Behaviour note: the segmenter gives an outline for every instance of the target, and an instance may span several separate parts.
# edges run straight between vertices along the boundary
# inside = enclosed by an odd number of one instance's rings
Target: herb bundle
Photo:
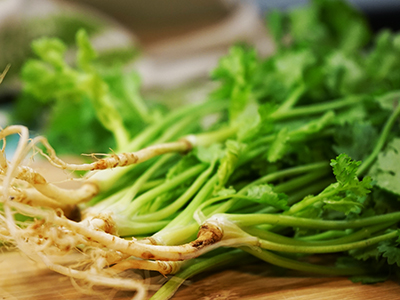
[[[23,71],[24,88],[23,95],[37,101],[54,101],[53,125],[61,108],[84,104],[91,106],[90,117],[101,130],[86,131],[95,149],[97,139],[107,136],[112,142],[112,153],[83,164],[70,164],[59,158],[48,140],[41,136],[30,139],[28,129],[22,125],[9,126],[0,132],[4,144],[1,160],[2,192],[1,237],[5,244],[14,245],[22,251],[35,250],[35,257],[44,261],[53,270],[92,284],[135,290],[137,299],[145,298],[147,287],[138,279],[126,278],[123,271],[131,269],[151,270],[174,275],[151,299],[169,299],[186,278],[213,268],[249,260],[253,257],[284,268],[322,274],[350,276],[356,281],[381,281],[396,273],[400,265],[398,225],[400,219],[398,182],[400,154],[399,115],[400,77],[397,70],[400,63],[400,36],[386,30],[373,37],[363,16],[343,1],[314,1],[312,5],[284,13],[276,11],[269,14],[268,25],[278,48],[273,56],[263,59],[249,46],[235,44],[210,75],[219,85],[203,102],[171,110],[147,105],[140,94],[136,75],[105,71],[96,65],[95,54],[83,30],[77,33],[78,54],[75,68],[64,62],[65,46],[57,39],[41,39],[33,44],[39,59],[27,62]],[[44,155],[55,167],[82,173],[81,186],[74,190],[65,190],[45,180],[41,174],[22,163],[32,152]],[[51,259],[53,255],[64,255],[76,250],[85,254],[85,259],[74,265],[57,264]],[[12,134],[20,134],[19,146],[10,162],[4,156],[5,139]],[[336,265],[323,265],[307,262],[307,257],[325,253],[337,253]],[[206,127],[201,120],[210,115],[216,115],[216,121]],[[71,220],[78,209],[82,218]],[[77,128],[85,132],[85,127],[78,121]],[[90,120],[80,115],[78,120]]]

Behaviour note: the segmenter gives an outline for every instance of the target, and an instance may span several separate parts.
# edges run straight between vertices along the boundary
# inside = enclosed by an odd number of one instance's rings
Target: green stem
[[[151,201],[161,194],[174,188],[193,177],[197,175],[204,170],[206,166],[201,164],[195,166],[188,169],[170,180],[166,181],[162,184],[153,189],[146,192],[135,199],[132,202],[129,206],[125,208],[125,214],[128,216],[134,216],[141,206],[150,201]]]
[[[315,273],[319,274],[335,276],[346,276],[368,274],[368,270],[363,268],[355,267],[342,268],[316,265],[304,262],[297,261],[289,258],[284,257],[279,255],[265,250],[261,251],[258,249],[247,247],[241,247],[241,249],[245,251],[262,260],[274,265],[289,269],[311,273]]]
[[[131,77],[132,76],[123,76],[122,79],[123,89],[125,96],[129,101],[129,102],[140,117],[145,123],[151,123],[155,121],[156,121],[150,112],[148,108],[140,94],[136,85]]]
[[[248,201],[236,201],[242,199],[249,199],[244,195],[252,186],[264,183],[268,183],[287,177],[313,171],[316,173],[320,173],[325,171],[323,170],[329,167],[325,162],[315,163],[307,165],[295,167],[275,172],[267,175],[247,185],[235,194],[211,198],[197,207],[193,214],[196,220],[201,223],[205,221],[210,215],[202,212],[207,207],[217,202],[228,199],[230,199],[218,207],[212,210],[213,214],[227,212],[228,210],[232,210],[236,211],[241,210],[248,205]],[[298,179],[294,182],[295,184],[306,183],[317,175],[310,176],[307,174]],[[282,191],[279,185],[274,188]],[[312,184],[310,187],[315,188]]]
[[[137,222],[143,222],[159,220],[169,216],[179,210],[183,205],[187,203],[190,198],[198,191],[208,178],[212,172],[215,167],[212,165],[200,175],[190,187],[176,200],[171,204],[166,207],[155,212],[149,214],[136,216],[133,220]]]
[[[342,99],[332,101],[319,104],[314,104],[295,108],[285,111],[280,112],[276,111],[270,115],[270,119],[275,120],[280,120],[304,116],[308,116],[325,112],[331,110],[341,109],[361,102],[367,96],[362,95],[358,96],[352,96],[346,97]]]
[[[156,292],[149,300],[165,300],[169,299],[174,295],[177,290],[187,279],[192,277],[200,273],[207,271],[213,270],[217,268],[226,267],[231,264],[237,265],[237,262],[246,262],[247,255],[246,252],[235,250],[214,256],[210,258],[200,259],[194,259],[190,262],[179,272],[173,277]]]
[[[300,86],[293,90],[289,97],[285,100],[285,102],[274,112],[277,114],[283,113],[287,111],[291,108],[297,103],[300,98],[304,93],[306,89],[304,84],[301,84]]]
[[[228,126],[230,127],[225,127],[215,131],[198,134],[195,135],[195,146],[201,145],[199,146],[207,147],[215,143],[219,143],[226,140],[227,139],[234,136],[237,132],[238,128],[233,126]]]
[[[174,227],[169,227],[170,222],[163,228],[159,231],[154,233],[150,238],[153,243],[157,245],[181,245],[188,242],[192,241],[196,238],[199,228],[199,224],[193,220],[191,222],[181,226],[177,225]]]
[[[311,241],[320,242],[333,239],[340,238],[347,236],[349,234],[345,232],[347,231],[341,230],[329,230],[316,234],[298,237],[296,238],[297,240],[306,241]]]
[[[238,193],[242,194],[246,192],[250,187],[264,183],[268,183],[285,177],[293,176],[312,171],[321,170],[322,170],[328,167],[328,164],[325,162],[318,162],[310,164],[296,167],[294,167],[290,168],[272,173],[264,176],[256,180],[249,184],[240,191]]]
[[[332,239],[326,240],[304,240],[285,236],[261,229],[257,227],[251,227],[243,228],[246,232],[261,239],[269,242],[278,243],[284,245],[300,246],[304,247],[315,246],[332,246],[351,243],[354,242],[359,241],[368,237],[372,234],[379,231],[390,227],[394,223],[386,223],[372,226],[361,229],[353,233],[349,234],[343,231],[339,231],[341,236],[339,238],[331,238],[338,234],[332,234],[332,231],[328,231],[325,233],[330,233],[329,236],[325,236],[325,238],[330,238]]]
[[[139,190],[139,193],[145,192],[151,189],[156,187],[156,186],[160,185],[165,182],[165,179],[155,179],[153,180],[147,181],[147,182],[143,184]]]
[[[292,205],[289,210],[285,212],[285,214],[290,215],[292,215],[310,206],[323,199],[329,198],[330,197],[336,194],[337,192],[336,190],[332,190],[328,192],[323,192],[315,196],[308,198],[306,198],[301,201],[297,203]]]
[[[200,104],[187,106],[177,109],[145,129],[124,147],[120,152],[134,152],[144,147],[156,139],[160,132],[164,132],[164,138],[172,135],[170,133],[166,133],[166,129],[180,121],[183,118],[188,116],[192,118],[192,122],[207,114],[222,111],[227,108],[227,103],[219,101],[210,101]],[[109,190],[124,176],[136,166],[134,165],[128,167],[104,170],[95,174],[90,179],[97,182],[102,193]],[[157,139],[158,143],[163,142],[162,139]]]
[[[305,246],[299,245],[286,245],[272,242],[261,239],[259,240],[261,248],[274,251],[296,253],[307,253],[311,254],[324,253],[331,253],[347,251],[349,250],[366,247],[370,245],[376,244],[380,242],[394,238],[398,235],[397,231],[393,231],[388,233],[370,238],[360,241],[353,242],[344,244],[332,245],[319,245],[313,246],[309,245]]]
[[[214,175],[200,190],[186,208],[176,217],[164,228],[155,234],[151,237],[153,241],[157,244],[164,245],[168,245],[177,243],[182,243],[186,241],[196,233],[198,229],[199,225],[193,217],[195,211],[206,198],[211,194],[218,179],[217,175]]]
[[[241,227],[246,226],[251,226],[263,224],[281,225],[286,226],[305,228],[325,230],[336,230],[366,227],[383,223],[388,223],[400,221],[400,211],[387,214],[346,221],[338,220],[339,221],[331,220],[310,219],[285,215],[271,214],[254,214],[250,215],[234,214],[227,214],[226,218]]]
[[[332,183],[332,179],[328,178],[326,179],[321,181],[315,182],[317,183],[307,185],[295,192],[290,194],[288,200],[288,204],[291,205],[300,201],[305,197],[309,195],[314,195],[312,194],[318,193],[325,189],[328,185]]]
[[[344,244],[354,242],[358,240],[361,240],[368,237],[377,232],[388,228],[392,225],[393,225],[393,222],[389,223],[385,223],[371,226],[363,228],[357,231],[335,239],[323,241],[324,240],[314,240],[316,241],[308,240],[312,242],[318,243],[318,245],[323,245],[340,244]]]
[[[136,238],[140,236],[147,236],[156,232],[163,228],[167,225],[169,221],[167,220],[158,221],[142,223],[143,222],[133,222],[129,220],[123,218],[119,218],[116,220],[117,228],[118,232],[116,233],[120,236],[125,237],[133,236]]]
[[[190,105],[174,110],[166,116],[157,122],[150,126],[149,126],[133,140],[130,143],[123,151],[129,152],[136,151],[143,147],[156,137],[160,131],[165,133],[165,129],[168,128],[182,118],[188,116],[192,117],[192,121],[196,120],[205,115],[216,112],[225,110],[228,104],[224,102],[218,101],[209,101],[201,104]]]
[[[106,208],[107,210],[114,211],[114,207],[117,210],[125,210],[129,206],[131,202],[136,196],[142,187],[153,174],[173,156],[173,154],[169,154],[159,158],[153,165],[149,168],[136,180],[132,186],[127,189],[125,195],[117,202],[110,206]]]
[[[176,121],[175,123],[170,125],[166,131],[158,138],[152,143],[154,144],[159,144],[178,139],[189,132],[192,132],[192,129],[198,125],[194,121],[192,116],[188,116]]]
[[[329,173],[330,169],[327,164],[326,166],[325,164],[325,168],[320,168],[322,169],[312,172],[308,173],[302,176],[297,177],[275,186],[273,190],[278,193],[284,192],[282,193],[288,193],[295,190],[299,188],[303,188],[309,186],[310,183],[314,182],[318,179],[322,178]]]

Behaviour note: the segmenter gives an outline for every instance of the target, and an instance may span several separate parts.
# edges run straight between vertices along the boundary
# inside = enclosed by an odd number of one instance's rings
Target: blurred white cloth
[[[20,20],[45,17],[52,14],[73,12],[80,10],[92,14],[106,24],[107,29],[98,34],[91,37],[91,41],[98,52],[105,51],[115,48],[133,47],[137,46],[143,50],[142,55],[136,60],[127,66],[128,70],[136,69],[142,77],[143,89],[175,87],[200,78],[207,78],[209,73],[216,65],[220,57],[227,53],[230,46],[236,42],[245,42],[256,47],[260,54],[267,55],[273,51],[273,46],[268,37],[262,17],[255,6],[248,4],[241,4],[241,2],[229,1],[230,10],[227,16],[209,26],[186,33],[185,35],[153,43],[148,47],[141,47],[133,31],[129,30],[116,20],[114,20],[103,12],[93,11],[87,7],[60,1],[46,0],[2,0],[0,4],[0,31],[9,25]]]
[[[207,77],[209,73],[216,65],[220,57],[227,53],[228,49],[236,42],[244,42],[255,46],[259,53],[264,56],[272,53],[274,49],[273,44],[270,40],[261,17],[256,7],[249,5],[238,5],[227,18],[223,19],[219,23],[184,37],[176,38],[156,44],[149,48],[142,58],[132,66],[142,75],[143,85],[148,88],[154,86],[164,87],[173,86],[192,80],[199,77]]]

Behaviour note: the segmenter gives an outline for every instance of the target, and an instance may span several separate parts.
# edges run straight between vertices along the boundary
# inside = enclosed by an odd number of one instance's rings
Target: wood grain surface
[[[279,275],[271,269],[269,265],[262,263],[254,265],[246,266],[234,270],[230,269],[202,275],[188,281],[178,291],[172,299],[177,300],[231,300],[246,299],[257,300],[261,299],[278,300],[309,300],[313,299],[336,300],[366,300],[370,299],[389,300],[400,299],[400,285],[392,281],[370,285],[357,284],[353,283],[346,278],[336,277],[324,277],[318,276],[312,277],[300,274],[291,274]],[[34,300],[69,299],[73,300],[104,299],[126,300],[134,297],[132,292],[114,292],[110,290],[103,290],[97,295],[86,295],[76,289],[70,279],[49,270],[44,266],[33,262],[19,253],[13,252],[8,252],[0,254],[0,300]]]

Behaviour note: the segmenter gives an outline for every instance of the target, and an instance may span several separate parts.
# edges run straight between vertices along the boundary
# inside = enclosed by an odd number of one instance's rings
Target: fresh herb
[[[400,62],[397,52],[399,36],[385,31],[374,40],[362,15],[344,2],[319,0],[308,6],[284,13],[275,11],[268,17],[278,50],[272,57],[260,58],[250,46],[234,45],[212,73],[212,78],[220,84],[204,102],[169,110],[157,110],[142,101],[137,75],[120,73],[122,69],[100,70],[95,63],[95,54],[84,32],[78,32],[77,41],[79,48],[76,67],[69,66],[64,59],[65,46],[58,40],[39,40],[33,45],[40,59],[26,63],[24,96],[36,96],[53,108],[71,102],[91,104],[90,119],[113,140],[112,153],[85,164],[69,164],[58,158],[55,151],[43,137],[30,138],[24,126],[9,126],[1,132],[3,138],[19,132],[20,144],[12,161],[0,160],[3,172],[3,222],[8,230],[5,240],[34,249],[53,270],[95,284],[131,288],[144,297],[144,285],[114,274],[129,269],[143,269],[177,274],[154,295],[152,299],[169,299],[186,278],[218,266],[229,265],[234,261],[254,257],[284,268],[329,275],[352,276],[353,281],[376,282],[398,273],[400,209],[397,184],[400,144],[398,121],[400,114],[398,100],[400,81],[396,67]],[[78,189],[65,190],[45,181],[40,174],[22,165],[22,160],[33,147],[57,167],[73,171],[89,171]],[[46,259],[48,254],[67,253],[76,248],[94,258],[84,270],[55,264]],[[306,258],[323,253],[335,253],[338,259],[335,265],[319,265]],[[12,209],[25,216],[35,216],[39,221],[12,224]],[[71,218],[71,207],[80,207],[82,220],[73,221],[61,216],[61,211]],[[202,124],[202,117],[218,114],[216,123],[206,128]],[[101,148],[106,138],[91,146]],[[61,126],[52,129],[62,132],[67,128]],[[90,126],[84,129],[94,135]],[[43,77],[34,77],[40,71]]]

